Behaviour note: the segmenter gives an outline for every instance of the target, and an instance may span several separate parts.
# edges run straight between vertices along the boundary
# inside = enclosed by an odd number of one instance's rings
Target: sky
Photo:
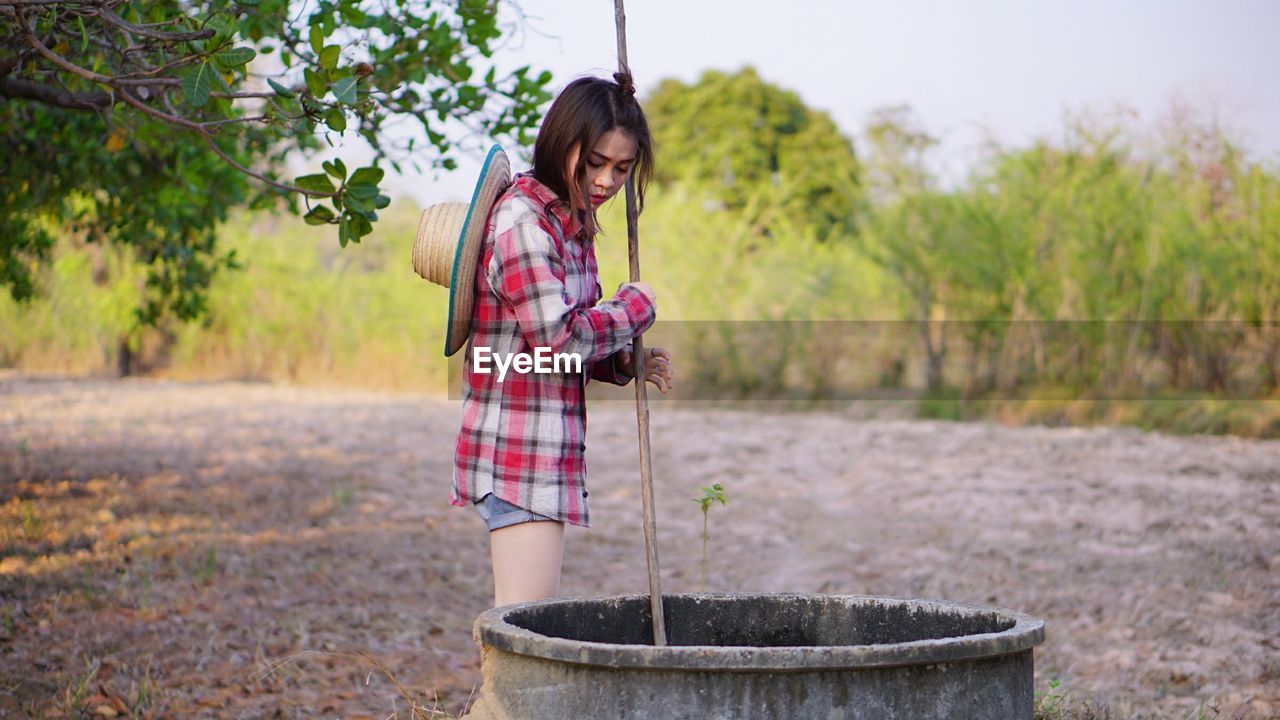
[[[1023,145],[1038,137],[1061,138],[1067,112],[1106,112],[1122,105],[1136,111],[1138,122],[1152,128],[1176,101],[1218,119],[1241,140],[1253,157],[1280,164],[1280,0],[963,0],[825,1],[817,0],[631,0],[626,4],[628,57],[641,97],[665,77],[694,82],[705,69],[732,71],[749,64],[767,81],[798,93],[807,105],[828,112],[845,134],[855,139],[873,110],[889,105],[910,104],[923,127],[941,141],[934,164],[944,179],[959,179],[974,163],[982,140],[989,135],[1006,145]],[[528,64],[554,72],[554,90],[581,74],[607,75],[617,68],[612,0],[519,0],[527,31],[497,56],[504,67]],[[481,158],[463,157],[454,173],[388,176],[390,195],[413,198],[419,205],[468,199]]]

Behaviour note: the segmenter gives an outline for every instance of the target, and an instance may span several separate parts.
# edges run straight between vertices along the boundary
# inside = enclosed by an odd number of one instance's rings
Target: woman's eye
[[[601,167],[602,163],[594,161],[588,161],[588,163],[589,167],[593,168],[597,168]]]

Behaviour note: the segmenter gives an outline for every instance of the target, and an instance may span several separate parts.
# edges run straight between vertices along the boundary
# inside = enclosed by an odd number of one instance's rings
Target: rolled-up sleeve
[[[631,353],[633,343],[629,341],[623,349],[591,366],[589,378],[616,385],[623,386],[628,385],[634,376],[622,372],[620,365],[620,352]]]
[[[610,299],[590,308],[576,308],[566,299],[563,262],[549,233],[534,222],[517,222],[504,229],[499,217],[494,253],[486,271],[489,282],[495,292],[512,310],[523,338],[530,348],[548,348],[551,353],[573,353],[581,357],[583,363],[603,364],[634,337],[652,325],[656,312],[653,303],[636,287],[627,283]]]

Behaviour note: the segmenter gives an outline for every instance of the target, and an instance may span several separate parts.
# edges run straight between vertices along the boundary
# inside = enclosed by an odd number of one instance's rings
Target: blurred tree
[[[935,394],[943,389],[943,365],[947,352],[947,302],[944,296],[947,284],[959,261],[964,239],[957,234],[963,206],[954,196],[934,191],[932,178],[925,165],[925,153],[938,142],[922,130],[908,106],[894,106],[875,111],[866,128],[870,149],[867,165],[869,212],[858,240],[858,248],[899,283],[906,296],[907,316],[918,322],[928,391]]]
[[[860,167],[852,145],[826,113],[807,108],[796,94],[763,81],[752,67],[730,74],[709,70],[692,86],[671,78],[660,83],[645,104],[658,148],[657,180],[666,184],[679,184],[731,209],[742,209],[756,196],[767,195],[774,199],[771,205],[793,222],[815,227],[819,240],[853,232],[860,192]]]
[[[0,225],[0,281],[17,300],[34,294],[33,269],[48,260],[55,237],[69,227],[80,240],[128,245],[150,270],[140,324],[153,324],[167,312],[188,320],[203,313],[208,282],[219,268],[235,266],[234,256],[217,251],[215,229],[233,207],[265,207],[281,199],[293,213],[303,197],[308,224],[335,225],[341,246],[365,236],[389,200],[380,190],[384,164],[453,168],[456,146],[445,127],[464,128],[471,138],[506,137],[525,144],[546,100],[550,74],[522,67],[500,77],[489,58],[498,39],[517,28],[500,26],[496,0],[405,0],[372,4],[349,0],[321,0],[318,4],[285,0],[132,0],[4,0],[0,5]],[[350,126],[375,150],[373,165],[348,171],[341,159],[324,163],[324,172],[283,180],[287,158],[333,144]],[[419,148],[402,128],[390,131],[399,120],[413,120],[429,141]]]

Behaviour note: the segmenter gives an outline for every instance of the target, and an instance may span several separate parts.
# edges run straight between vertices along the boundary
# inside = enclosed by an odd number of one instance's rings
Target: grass
[[[1074,700],[1069,690],[1062,689],[1061,680],[1051,678],[1048,682],[1048,691],[1035,692],[1034,709],[1034,720],[1111,720],[1112,716],[1110,710],[1105,706]]]
[[[217,554],[216,547],[211,544],[206,551],[203,562],[198,569],[196,579],[196,584],[201,587],[206,587],[211,584],[217,571]]]
[[[34,504],[30,500],[22,501],[21,510],[21,519],[24,538],[29,541],[39,541],[43,533],[43,521],[36,513]]]
[[[69,711],[73,711],[81,706],[86,698],[92,683],[97,676],[101,666],[99,660],[93,659],[85,675],[76,681],[63,692],[64,707]]]
[[[473,700],[475,689],[457,714],[442,706],[437,693],[414,692],[399,681],[392,670],[371,655],[361,652],[302,651],[283,658],[272,660],[263,655],[260,647],[257,662],[258,668],[245,679],[252,683],[269,683],[290,668],[305,673],[310,660],[321,658],[354,661],[365,668],[364,685],[368,686],[375,676],[384,677],[396,691],[390,699],[391,706],[376,716],[388,720],[455,720],[463,715]],[[99,678],[102,658],[90,661],[87,673],[64,688],[60,702],[54,708],[41,710],[33,705],[27,708],[33,718],[93,717],[95,707],[105,704],[113,707],[120,717],[150,718],[160,693],[153,676],[150,661],[141,668],[121,668],[130,672],[129,691],[123,696],[111,695]],[[228,709],[213,697],[195,701],[199,705]]]
[[[1163,392],[1146,399],[962,399],[958,391],[950,388],[939,393],[922,397],[917,407],[917,416],[922,418],[957,421],[990,419],[1017,425],[1040,424],[1054,426],[1128,426],[1175,435],[1231,435],[1264,439],[1280,439],[1280,399],[1245,400],[1216,398],[1207,394]]]
[[[62,691],[56,702],[51,707],[37,702],[28,702],[24,708],[30,718],[46,719],[119,717],[134,720],[148,720],[153,717],[157,695],[157,686],[153,672],[153,664],[149,658],[139,666],[130,665],[109,656],[87,658],[85,673],[70,682]],[[127,691],[120,692],[118,683],[111,683],[112,676],[122,676],[128,679]]]
[[[1034,699],[1033,720],[1122,720],[1122,716],[1115,713],[1107,704],[1074,697],[1072,691],[1064,688],[1060,679],[1048,679],[1048,689],[1044,691],[1036,691]],[[1198,706],[1184,716],[1167,716],[1169,720],[1214,720],[1220,716],[1218,709],[1201,701]]]
[[[290,667],[300,667],[311,657],[322,657],[355,662],[366,669],[364,685],[368,686],[373,676],[377,675],[386,679],[397,692],[391,699],[390,713],[382,717],[386,720],[456,720],[466,714],[474,699],[475,687],[461,710],[457,715],[441,707],[438,693],[432,690],[431,705],[427,704],[426,693],[415,693],[400,682],[393,671],[380,661],[365,652],[340,652],[304,651],[275,661],[261,662],[258,670],[251,675],[252,680],[259,681],[267,679]]]
[[[346,484],[340,483],[333,486],[330,493],[330,499],[334,508],[339,509],[343,509],[350,505],[353,497],[353,489]]]

